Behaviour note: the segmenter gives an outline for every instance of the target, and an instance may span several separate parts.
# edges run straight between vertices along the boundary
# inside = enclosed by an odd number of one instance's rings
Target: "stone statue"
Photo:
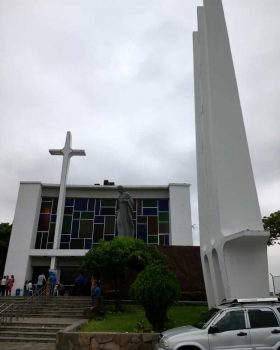
[[[117,218],[117,222],[118,236],[121,237],[134,237],[133,213],[133,208],[134,202],[132,198],[128,192],[125,192],[124,188],[122,186],[118,186],[117,189],[120,194],[118,204],[119,208]]]

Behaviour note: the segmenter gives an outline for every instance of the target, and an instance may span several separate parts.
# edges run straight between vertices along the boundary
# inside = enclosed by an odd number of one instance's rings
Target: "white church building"
[[[56,245],[56,226],[59,219],[59,198],[61,190],[61,185],[45,184],[38,182],[21,182],[20,185],[5,269],[5,274],[15,274],[15,281],[14,291],[18,288],[22,289],[26,280],[35,280],[40,272],[46,273],[51,269],[55,269],[61,280],[66,281],[79,270],[81,259],[87,251],[97,244],[99,240],[112,240],[118,235],[116,222],[119,194],[115,185],[103,185],[83,186],[67,185],[64,189],[63,214],[61,220],[62,222]],[[190,197],[190,184],[170,184],[166,186],[125,186],[125,190],[129,192],[134,200],[134,208],[133,217],[135,232],[135,238],[142,239],[146,244],[165,245],[193,245],[191,220]]]

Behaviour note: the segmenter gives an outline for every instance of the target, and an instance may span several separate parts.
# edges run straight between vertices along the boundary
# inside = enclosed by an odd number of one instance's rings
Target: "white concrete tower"
[[[263,229],[246,136],[228,36],[224,14],[221,0],[204,0],[204,6],[198,8],[198,32],[194,32],[194,65],[195,87],[196,127],[198,190],[201,256],[209,307],[215,305],[225,298],[265,297],[269,295],[267,253],[266,243],[268,234]]]

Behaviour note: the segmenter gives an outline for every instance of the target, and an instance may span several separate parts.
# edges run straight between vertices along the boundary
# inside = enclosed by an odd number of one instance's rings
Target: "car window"
[[[226,312],[226,314],[216,323],[215,327],[216,325],[221,333],[222,332],[233,330],[237,330],[246,328],[244,312],[243,310],[234,310]]]
[[[201,315],[200,320],[194,324],[195,327],[204,329],[208,327],[208,326],[216,316],[219,311],[220,313],[220,310],[216,308],[213,308],[209,310]]]
[[[248,312],[250,323],[251,328],[262,328],[275,327],[279,327],[278,322],[276,317],[272,310],[266,309],[251,309],[253,310],[248,310]]]

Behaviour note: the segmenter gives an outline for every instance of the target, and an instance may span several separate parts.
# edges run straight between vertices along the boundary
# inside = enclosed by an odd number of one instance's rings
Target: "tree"
[[[167,321],[167,313],[168,309],[174,302],[180,298],[180,286],[174,274],[163,265],[158,263],[154,263],[146,267],[144,271],[140,272],[136,280],[132,285],[130,290],[131,296],[141,303],[145,311],[146,317],[153,327],[154,331],[162,331]]]
[[[116,311],[122,310],[122,300],[125,294],[125,290],[124,286],[126,285],[128,277],[132,271],[141,271],[149,264],[156,261],[163,261],[163,255],[161,254],[156,246],[148,246],[143,241],[128,237],[120,238],[118,237],[113,240],[107,241],[100,240],[97,246],[93,247],[85,256],[82,263],[83,267],[95,273],[99,274],[112,280],[114,284],[114,288],[116,292],[116,300],[115,307]]]
[[[8,223],[1,223],[0,226],[0,272],[1,276],[3,274],[5,265],[6,259],[9,243],[12,227],[12,225]]]
[[[270,214],[270,216],[266,217],[266,216],[262,219],[264,227],[265,230],[270,232],[270,236],[267,244],[269,245],[280,244],[278,241],[280,237],[280,211],[276,211],[276,212]]]

